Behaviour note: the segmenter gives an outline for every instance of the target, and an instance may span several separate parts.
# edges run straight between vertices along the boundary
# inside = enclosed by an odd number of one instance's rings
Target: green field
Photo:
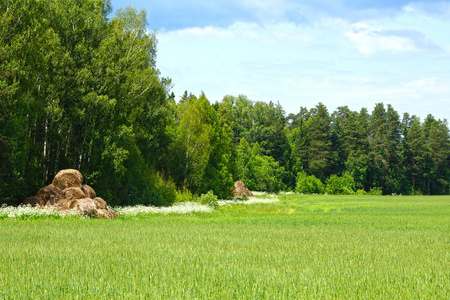
[[[30,220],[0,218],[0,299],[450,299],[450,196],[338,196],[282,194],[276,197],[279,202],[247,204],[225,204],[210,212],[124,215],[114,220],[66,218],[38,218]]]

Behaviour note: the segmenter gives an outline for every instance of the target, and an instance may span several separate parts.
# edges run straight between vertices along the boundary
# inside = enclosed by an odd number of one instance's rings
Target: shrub
[[[174,201],[178,203],[185,202],[195,202],[197,197],[198,196],[195,196],[188,190],[184,191],[177,191],[176,194],[176,201]]]
[[[307,176],[305,172],[300,172],[297,174],[296,185],[296,192],[300,193],[311,194],[315,193],[322,194],[324,193],[324,185],[321,181],[321,180],[317,178],[313,175]]]
[[[356,195],[367,195],[367,192],[366,191],[362,189],[359,189],[356,191]]]
[[[329,178],[327,179],[326,184],[326,193],[330,194],[347,195],[355,194],[355,189],[356,191],[354,180],[354,178],[348,174],[344,174],[342,177],[336,176],[338,175],[333,175]]]
[[[209,192],[200,196],[200,203],[214,208],[218,207],[218,197],[215,195],[214,195],[212,191],[209,191]]]
[[[372,187],[368,193],[370,195],[381,195],[383,194],[382,189],[381,187],[374,187],[373,189]]]
[[[177,199],[177,191],[175,183],[169,178],[168,180],[164,179],[162,175],[158,172],[155,177],[155,188],[157,192],[161,197],[163,200],[163,204],[166,205],[172,205]]]
[[[417,188],[417,190],[413,188],[412,187],[411,194],[412,195],[416,195],[421,196],[424,194],[419,190]]]

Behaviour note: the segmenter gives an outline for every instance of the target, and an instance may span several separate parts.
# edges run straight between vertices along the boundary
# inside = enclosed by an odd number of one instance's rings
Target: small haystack
[[[96,192],[89,186],[85,184],[83,186],[83,176],[78,170],[69,169],[58,172],[51,184],[40,189],[36,196],[29,197],[24,200],[23,204],[28,204],[34,207],[38,206],[42,208],[49,206],[54,206],[62,210],[77,209],[86,216],[111,219],[117,217],[117,213],[115,211],[107,209],[107,203],[101,198],[96,196]]]
[[[241,197],[244,195],[248,196],[249,197],[254,197],[253,193],[247,188],[246,189],[245,185],[243,181],[236,181],[234,185],[233,196],[236,197]]]

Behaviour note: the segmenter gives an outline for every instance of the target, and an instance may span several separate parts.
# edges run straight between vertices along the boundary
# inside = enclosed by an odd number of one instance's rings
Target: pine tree
[[[310,117],[307,122],[309,146],[308,147],[308,164],[309,172],[323,181],[330,175],[330,152],[331,148],[330,127],[331,119],[325,106],[320,102],[315,108],[311,109]]]
[[[448,126],[446,120],[443,121],[439,120],[435,120],[433,116],[428,115],[423,125],[425,136],[426,145],[428,149],[428,156],[426,162],[426,177],[427,193],[432,195],[439,194],[449,194],[450,163],[449,165],[450,157],[450,138]]]
[[[424,181],[425,165],[427,154],[427,150],[425,142],[425,137],[422,126],[419,119],[415,117],[411,118],[410,127],[406,130],[405,145],[405,161],[407,168],[407,175],[411,185],[411,189],[413,193],[424,191]]]

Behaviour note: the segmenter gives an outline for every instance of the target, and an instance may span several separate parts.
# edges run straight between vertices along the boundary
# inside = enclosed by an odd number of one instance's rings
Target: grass
[[[450,299],[450,196],[431,197],[423,196],[310,196],[294,194],[281,194],[275,197],[271,195],[257,195],[260,200],[252,204],[223,202],[215,211],[194,210],[185,212],[143,212],[136,214],[123,214],[116,220],[101,220],[72,218],[19,220],[14,218],[3,218],[0,222],[0,299],[263,299]]]

